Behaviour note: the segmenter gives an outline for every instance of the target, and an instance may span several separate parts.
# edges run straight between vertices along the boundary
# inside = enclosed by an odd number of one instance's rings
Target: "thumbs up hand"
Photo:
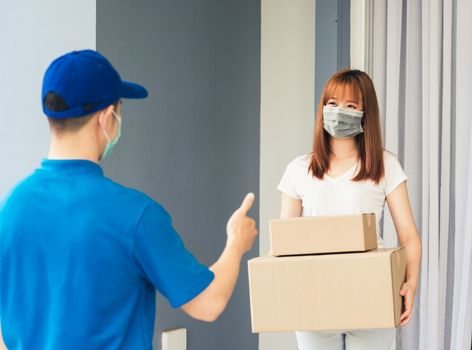
[[[251,208],[255,199],[255,195],[252,193],[248,193],[244,199],[241,205],[231,216],[227,224],[228,246],[234,246],[242,255],[251,249],[257,234],[256,221],[246,215]]]

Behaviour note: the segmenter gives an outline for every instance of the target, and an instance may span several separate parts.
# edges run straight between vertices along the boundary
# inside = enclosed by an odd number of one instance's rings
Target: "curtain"
[[[470,107],[472,92],[472,23],[471,19],[472,11],[472,2],[468,0],[457,0],[457,4],[456,48],[457,52],[454,63],[456,76],[455,93],[456,100],[455,141],[456,158],[455,167],[455,194],[456,198],[455,233],[455,259],[453,301],[453,306],[451,340],[451,349],[468,350],[472,348],[472,266],[471,262],[472,248],[472,135],[472,115]]]
[[[373,4],[372,41],[372,75],[378,94],[382,116],[385,147],[397,155],[409,177],[408,184],[410,198],[422,242],[423,251],[420,281],[415,303],[415,316],[409,325],[398,330],[396,349],[426,350],[437,349],[470,350],[472,334],[472,271],[471,266],[472,244],[472,160],[471,129],[472,109],[468,105],[468,100],[472,101],[472,2],[468,0],[374,0]],[[398,242],[391,218],[387,209],[383,222],[383,234],[386,246],[396,246]]]

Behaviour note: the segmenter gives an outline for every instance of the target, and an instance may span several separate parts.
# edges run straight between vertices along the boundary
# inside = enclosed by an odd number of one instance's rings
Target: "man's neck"
[[[89,160],[98,164],[99,162],[99,155],[94,140],[86,135],[88,134],[76,134],[52,135],[50,145],[48,156],[48,159],[54,159],[58,160],[63,159],[78,159]]]

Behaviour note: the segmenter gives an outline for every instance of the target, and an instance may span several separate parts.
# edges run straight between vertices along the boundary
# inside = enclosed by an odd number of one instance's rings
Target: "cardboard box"
[[[375,214],[362,214],[339,216],[304,217],[287,219],[276,219],[270,221],[270,231],[271,249],[270,254],[274,256],[348,252],[365,251],[377,249],[377,239]]]
[[[279,332],[313,330],[344,330],[397,327],[400,323],[402,299],[399,293],[405,277],[406,263],[403,248],[375,250],[370,252],[286,257],[259,257],[248,261],[249,271],[250,299],[252,332]]]

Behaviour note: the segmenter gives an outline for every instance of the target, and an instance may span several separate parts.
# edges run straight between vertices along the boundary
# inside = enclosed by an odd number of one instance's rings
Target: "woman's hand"
[[[412,317],[413,313],[413,309],[415,296],[416,292],[416,288],[406,281],[402,286],[401,291],[400,289],[400,294],[403,298],[403,302],[402,313],[400,318],[401,324],[399,325],[403,326],[407,325],[410,321]]]

